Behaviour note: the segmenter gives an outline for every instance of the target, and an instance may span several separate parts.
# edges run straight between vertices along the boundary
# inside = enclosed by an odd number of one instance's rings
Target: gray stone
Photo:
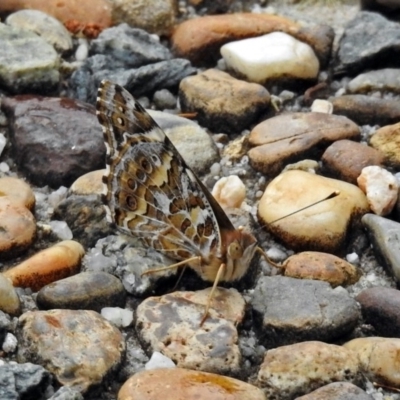
[[[260,337],[264,345],[269,348],[285,344],[295,343],[300,341],[313,340],[329,341],[334,340],[351,331],[356,325],[360,314],[355,300],[351,298],[346,290],[340,287],[332,289],[329,283],[315,280],[302,280],[286,277],[277,276],[273,277],[264,277],[260,278],[255,289],[251,302],[254,312],[254,316]]]
[[[84,400],[84,398],[80,392],[72,388],[65,386],[63,386],[52,396],[46,400]]]
[[[391,91],[396,93],[400,93],[400,69],[392,68],[385,68],[364,73],[360,74],[349,82],[347,88],[349,92],[354,93],[360,93],[376,91]]]
[[[12,93],[36,92],[43,93],[47,93],[53,91],[59,83],[60,75],[58,70],[59,64],[59,58],[55,49],[42,38],[31,32],[24,30],[8,26],[0,23],[0,80],[3,86]]]
[[[400,282],[400,223],[372,214],[367,214],[362,217],[361,221],[367,230],[374,252],[376,256],[386,269],[389,274],[398,282]]]

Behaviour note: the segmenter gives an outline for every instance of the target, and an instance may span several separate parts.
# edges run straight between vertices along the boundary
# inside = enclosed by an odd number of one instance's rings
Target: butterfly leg
[[[261,247],[257,247],[256,250],[256,251],[260,253],[263,258],[270,264],[276,268],[283,269],[286,267],[285,263],[281,264],[278,264],[274,262],[269,258],[265,252]]]
[[[185,265],[192,262],[192,261],[196,261],[201,262],[201,258],[200,256],[196,256],[179,262],[171,265],[153,269],[151,269],[142,273],[141,276],[147,275],[171,269],[175,269],[181,267],[179,266]]]
[[[226,266],[223,262],[219,268],[215,279],[210,293],[208,297],[206,307],[202,318],[200,324],[200,328],[208,317],[208,312],[210,308],[213,297],[219,281],[222,274],[223,273]]]

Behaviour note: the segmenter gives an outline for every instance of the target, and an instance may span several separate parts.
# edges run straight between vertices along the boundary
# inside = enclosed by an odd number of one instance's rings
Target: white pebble
[[[76,50],[75,55],[75,59],[78,61],[83,61],[87,59],[89,50],[87,41],[82,43],[81,43]]]
[[[11,353],[15,352],[16,348],[17,348],[18,342],[17,338],[11,333],[7,333],[7,334],[4,341],[2,346],[2,350],[6,353]]]
[[[210,172],[211,176],[216,176],[220,174],[221,170],[221,165],[218,163],[214,163],[210,168]]]
[[[224,177],[220,179],[216,182],[212,191],[212,194],[218,202],[223,208],[240,208],[240,207],[244,200],[246,195],[246,190],[245,186],[239,177],[235,175],[232,175],[228,177]]]
[[[66,187],[62,186],[56,190],[52,192],[49,196],[48,201],[52,208],[56,208],[59,203],[65,198],[66,198],[68,190]]]
[[[4,135],[0,133],[0,155],[1,155],[4,149],[7,142],[7,141]]]
[[[53,220],[49,222],[49,224],[54,234],[59,238],[63,240],[70,240],[73,238],[73,234],[71,230],[65,221],[61,221]]]
[[[304,43],[285,33],[279,32],[275,32],[258,37],[241,40],[228,43],[221,47],[221,53],[225,60],[228,67],[242,74],[250,81],[262,83],[269,79],[287,76],[304,79],[316,78],[319,71],[319,62],[313,50],[309,45]]]
[[[176,366],[174,362],[169,358],[159,352],[155,352],[154,351],[150,359],[145,365],[145,370],[150,370],[162,368],[173,368]]]
[[[272,260],[278,262],[282,261],[287,258],[287,254],[283,251],[275,247],[271,247],[266,251],[266,255]]]
[[[314,100],[311,107],[311,111],[314,112],[318,112],[322,113],[331,114],[333,113],[333,104],[330,102],[326,100],[325,100],[318,99]]]
[[[357,253],[354,252],[346,255],[346,259],[349,263],[354,264],[358,264],[360,263],[360,259]]]
[[[104,307],[101,311],[101,315],[106,319],[118,327],[125,327],[129,326],[132,322],[133,320],[133,312],[129,310],[118,307]]]
[[[10,169],[9,165],[5,162],[1,162],[0,165],[0,172],[8,172]]]
[[[371,209],[376,215],[384,216],[390,213],[397,201],[398,195],[399,185],[395,176],[385,169],[378,166],[368,166],[363,169],[360,176],[357,179],[358,186],[365,193]]]

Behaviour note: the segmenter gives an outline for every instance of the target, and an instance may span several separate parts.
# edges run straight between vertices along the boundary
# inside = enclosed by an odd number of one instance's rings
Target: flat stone
[[[328,176],[348,182],[353,184],[357,184],[357,179],[361,173],[363,168],[367,166],[383,166],[384,160],[384,156],[382,152],[364,144],[348,140],[338,140],[328,147],[322,156],[323,167]]]
[[[370,143],[371,146],[379,151],[383,154],[385,160],[385,164],[397,170],[400,166],[400,123],[395,123],[397,124],[385,126],[377,130],[376,131],[371,138]]]
[[[362,291],[355,299],[361,304],[362,313],[365,321],[373,326],[375,330],[380,336],[391,337],[396,337],[400,338],[400,291],[395,289],[384,287],[373,287]]]
[[[361,216],[370,211],[365,194],[357,186],[341,181],[332,179],[302,171],[286,171],[270,182],[260,200],[258,208],[258,219],[263,226],[285,243],[288,247],[302,251],[312,250],[333,253],[339,252],[346,243],[346,238],[351,227],[359,224]],[[321,201],[336,192],[340,193],[329,200]],[[271,223],[283,217],[286,217],[276,222]],[[294,214],[287,217],[290,212]],[[312,206],[302,210],[306,206]]]
[[[272,277],[261,277],[258,281],[251,300],[258,333],[263,344],[268,348],[295,342],[309,340],[334,340],[353,330],[360,315],[356,301],[350,297],[347,291],[342,288],[332,289],[329,283],[320,281],[305,279],[298,279],[287,277],[276,276]]]
[[[361,95],[344,95],[330,99],[333,105],[335,114],[345,116],[357,123],[361,125],[383,125],[392,124],[398,122],[400,118],[400,106],[397,100],[393,99],[385,99],[359,94]]]
[[[42,365],[49,371],[53,373],[60,384],[78,389],[82,392],[86,392],[91,387],[100,384],[108,373],[117,369],[122,361],[125,350],[125,341],[120,331],[94,311],[80,310],[51,310],[27,312],[20,317],[17,335],[19,344],[18,349],[18,358],[21,363],[28,361]]]
[[[87,195],[94,194],[101,195],[103,190],[102,178],[106,171],[104,168],[100,170],[92,171],[85,174],[81,176],[76,180],[74,182],[69,189],[69,193],[77,195]]]
[[[270,100],[270,96],[267,90],[260,85],[239,80],[232,77],[226,73],[215,69],[209,69],[202,73],[192,77],[188,77],[181,81],[179,91],[179,96],[181,107],[183,112],[193,112],[198,113],[196,117],[200,124],[215,132],[232,133],[237,133],[246,128],[259,117],[262,112],[268,109]]]
[[[372,246],[375,255],[385,268],[388,273],[398,282],[400,282],[400,243],[399,239],[400,235],[400,223],[372,214],[367,214],[362,217],[362,222],[368,233]]]
[[[334,36],[334,30],[327,25],[319,25],[307,22],[296,22],[288,18],[275,15],[251,13],[235,13],[226,15],[206,16],[187,20],[176,27],[171,38],[174,53],[179,56],[187,58],[195,64],[212,65],[219,57],[219,48],[226,43],[236,40],[258,36],[278,31],[287,33],[311,46],[314,50],[322,65],[326,65],[329,59]]]
[[[385,68],[383,69],[375,70],[366,72],[361,74],[357,76],[348,83],[347,88],[349,92],[354,93],[361,93],[381,91],[383,92],[392,91],[390,92],[400,93],[400,69],[394,68]]]
[[[149,371],[142,371],[134,375],[124,383],[118,394],[118,400],[136,400],[142,398],[148,400],[189,400],[205,399],[220,400],[265,400],[265,396],[262,390],[242,381],[228,377],[205,372],[189,370],[180,368],[168,368]]]
[[[253,148],[248,151],[251,167],[269,176],[275,176],[289,163],[293,163],[308,158],[319,157],[328,146],[338,140],[345,139],[358,140],[360,135],[359,127],[349,119],[340,116],[321,113],[291,113],[272,117],[260,123],[253,128],[249,137],[249,143]]]
[[[104,272],[83,272],[73,276],[59,280],[43,287],[38,293],[36,300],[39,308],[43,310],[56,309],[76,309],[74,310],[85,309],[100,312],[103,307],[125,307],[126,292],[120,280],[112,275]]]
[[[344,347],[316,341],[309,341],[281,347],[267,351],[257,377],[257,386],[262,387],[267,398],[294,398],[299,395],[311,392],[321,386],[334,382],[340,381],[352,383],[356,385],[361,385],[363,379],[360,364],[356,354]]]

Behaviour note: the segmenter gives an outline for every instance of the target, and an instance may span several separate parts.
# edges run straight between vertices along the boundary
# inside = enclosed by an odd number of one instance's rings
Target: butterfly
[[[147,271],[145,273],[156,273],[157,271],[187,266],[194,270],[202,279],[213,283],[204,314],[200,324],[201,326],[207,317],[213,294],[219,282],[238,280],[245,274],[256,251],[266,257],[253,235],[241,228],[236,229],[224,211],[205,186],[186,163],[168,137],[140,104],[122,87],[107,81],[102,81],[98,90],[96,113],[102,127],[107,150],[106,161],[106,172],[103,177],[104,191],[102,198],[106,208],[108,220],[116,225],[123,233],[140,238],[144,245],[151,247],[176,262],[172,265]]]

